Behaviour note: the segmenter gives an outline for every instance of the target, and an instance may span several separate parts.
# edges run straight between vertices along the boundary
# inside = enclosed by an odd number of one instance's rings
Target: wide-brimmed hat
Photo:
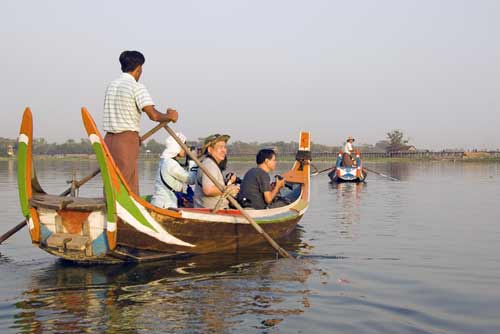
[[[217,142],[222,141],[227,142],[230,138],[230,136],[225,134],[221,135],[222,134],[214,134],[205,138],[203,147],[202,148],[202,153],[206,153],[207,150],[209,146],[212,146],[216,144]]]
[[[355,139],[351,136],[349,136],[346,141],[352,140],[354,143]]]

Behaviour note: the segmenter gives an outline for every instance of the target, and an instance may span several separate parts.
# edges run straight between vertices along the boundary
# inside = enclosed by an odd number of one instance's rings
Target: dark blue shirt
[[[255,209],[266,209],[267,205],[264,198],[264,192],[271,191],[270,178],[269,174],[260,168],[256,167],[249,170],[245,175],[241,184],[240,189],[238,196],[240,203],[245,203],[245,197],[246,199],[246,203],[250,204],[251,207]]]

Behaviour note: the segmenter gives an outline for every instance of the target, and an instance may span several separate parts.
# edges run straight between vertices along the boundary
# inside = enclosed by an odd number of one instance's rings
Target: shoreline
[[[423,162],[427,161],[432,162],[462,162],[466,163],[471,162],[482,162],[487,163],[500,162],[500,157],[493,156],[495,157],[472,157],[450,158],[422,157],[370,157],[362,158],[362,161],[379,163],[396,162],[404,162],[408,163],[415,162]],[[56,155],[34,155],[33,160],[50,160],[73,161],[96,161],[96,157],[93,153],[88,155],[68,156]],[[229,156],[228,156],[231,162],[255,162],[255,156],[251,155],[245,156]],[[147,156],[143,155],[139,157],[139,161],[159,161],[159,155],[151,154]],[[315,158],[313,157],[312,161],[318,163],[331,163],[336,161],[336,159]],[[295,161],[293,156],[286,155],[278,159],[281,162],[291,162]],[[0,161],[16,161],[16,157],[0,157]]]

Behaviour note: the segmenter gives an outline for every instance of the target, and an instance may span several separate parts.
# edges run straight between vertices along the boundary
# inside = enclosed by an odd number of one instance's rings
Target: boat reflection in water
[[[19,311],[15,324],[16,331],[29,333],[54,332],[108,332],[123,331],[129,333],[149,331],[156,332],[188,332],[219,333],[240,328],[278,326],[288,315],[302,314],[309,305],[308,289],[304,286],[312,270],[312,260],[276,259],[275,255],[259,246],[258,251],[250,248],[246,253],[232,254],[213,254],[196,256],[176,261],[110,266],[81,267],[61,260],[32,276],[31,288],[24,293],[24,300],[15,304]],[[300,226],[285,240],[280,240],[280,244],[291,253],[301,252]]]
[[[350,239],[355,238],[357,234],[357,227],[361,220],[361,213],[362,193],[364,188],[367,187],[367,183],[362,182],[356,183],[351,182],[337,183],[332,182],[330,185],[332,189],[336,190],[336,208],[334,216],[335,220],[339,222],[338,226],[341,230],[339,231],[340,237]]]

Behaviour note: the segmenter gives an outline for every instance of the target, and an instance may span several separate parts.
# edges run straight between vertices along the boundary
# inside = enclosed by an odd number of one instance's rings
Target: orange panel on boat
[[[90,213],[90,212],[63,211],[62,211],[57,211],[58,215],[61,217],[62,223],[68,233],[73,234],[77,234],[81,233],[84,222],[86,221]]]

